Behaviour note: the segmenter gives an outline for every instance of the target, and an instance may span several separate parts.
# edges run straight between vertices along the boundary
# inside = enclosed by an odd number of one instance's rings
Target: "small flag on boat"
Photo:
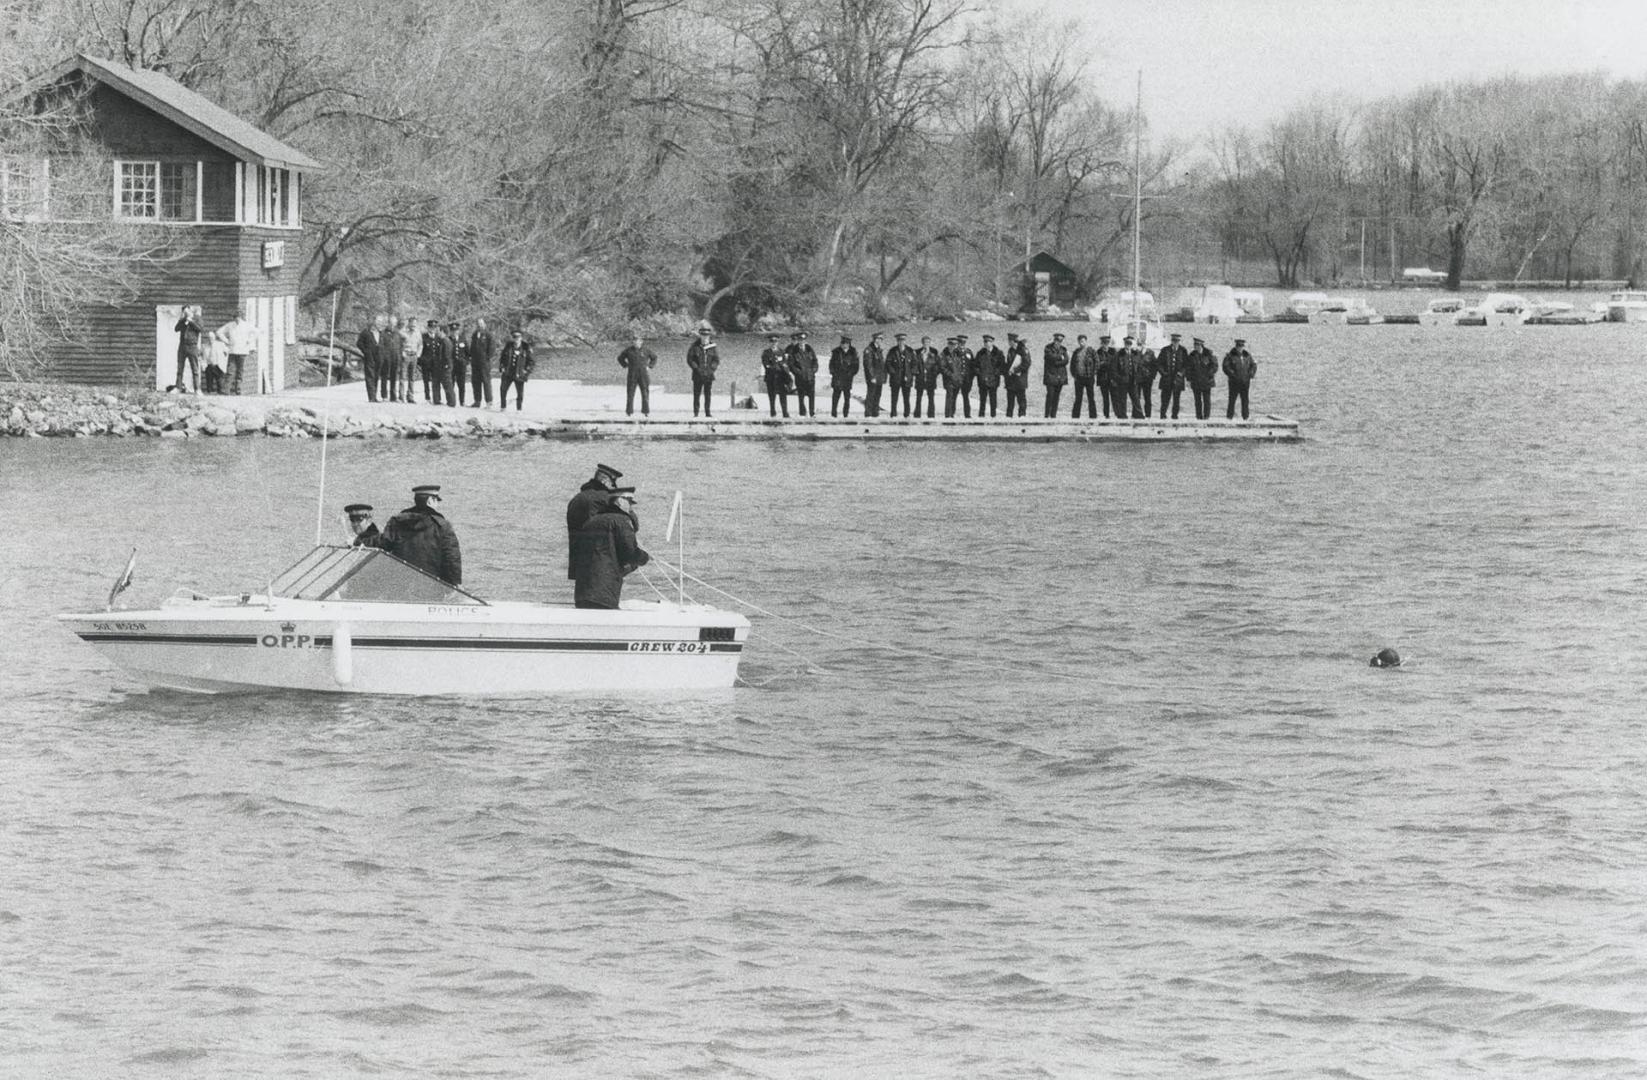
[[[114,583],[109,594],[105,610],[113,610],[113,605],[117,596],[133,584],[136,554],[136,548],[134,547],[123,570]]]
[[[667,541],[673,538],[673,534],[680,517],[682,505],[682,493],[678,490],[675,494],[666,530],[665,540]]]

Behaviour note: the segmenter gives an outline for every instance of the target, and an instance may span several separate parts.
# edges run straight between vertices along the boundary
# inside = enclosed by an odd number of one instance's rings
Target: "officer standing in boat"
[[[1046,393],[1045,418],[1054,418],[1057,414],[1061,393],[1068,380],[1069,354],[1064,342],[1065,334],[1054,333],[1053,340],[1043,348],[1043,383]]]
[[[935,393],[944,364],[943,355],[931,343],[930,336],[922,336],[920,348],[916,352],[914,375],[916,388],[915,405],[915,415],[920,416],[922,396],[925,396],[927,408],[926,417],[932,419],[936,414]]]
[[[413,487],[414,505],[391,518],[382,534],[380,547],[405,562],[453,586],[462,585],[461,550],[455,531],[446,518],[429,504],[440,501],[440,486],[427,484]]]
[[[1009,332],[1005,368],[1003,380],[1007,396],[1006,417],[1013,417],[1016,408],[1016,415],[1021,418],[1027,416],[1027,389],[1031,366],[1031,360],[1026,342],[1016,332]]]
[[[604,493],[604,498],[593,507],[593,511],[570,536],[571,563],[570,575],[574,581],[574,603],[577,608],[615,610],[620,606],[623,577],[650,561],[650,554],[640,547],[636,536],[638,524],[632,509],[634,487],[620,487]]]
[[[779,344],[779,334],[768,334],[767,346],[760,355],[764,381],[769,401],[769,416],[776,417],[781,403],[783,418],[789,419],[789,396],[792,385],[792,375],[786,362],[785,355]]]
[[[1215,384],[1218,365],[1217,357],[1207,348],[1203,339],[1193,338],[1193,347],[1188,358],[1187,378],[1191,389],[1196,420],[1210,419],[1211,390]]]
[[[907,344],[907,334],[896,332],[894,345],[887,355],[888,378],[890,389],[890,401],[889,416],[897,417],[900,398],[902,403],[904,417],[908,418],[910,414],[910,398],[916,370],[916,354],[914,349]]]
[[[610,466],[598,463],[591,479],[583,483],[567,505],[566,520],[569,542],[568,579],[575,577],[572,564],[571,538],[598,509],[607,502],[618,486],[617,482],[623,474]]]
[[[1178,419],[1181,393],[1184,387],[1189,365],[1189,352],[1182,346],[1180,333],[1171,333],[1170,343],[1157,353],[1154,368],[1160,379],[1160,418],[1168,419],[1170,405],[1172,419]]]
[[[362,503],[345,505],[344,510],[353,536],[350,547],[382,548],[382,534],[372,519],[373,506]]]
[[[1223,360],[1222,369],[1226,377],[1228,388],[1228,398],[1227,419],[1233,419],[1238,398],[1240,403],[1242,419],[1249,419],[1248,399],[1250,384],[1255,376],[1257,367],[1255,360],[1246,348],[1244,339],[1236,339],[1232,348]]]

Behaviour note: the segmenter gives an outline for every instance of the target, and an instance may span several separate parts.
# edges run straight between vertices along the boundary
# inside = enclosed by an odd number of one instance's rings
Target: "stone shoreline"
[[[544,433],[547,424],[493,413],[456,412],[450,417],[375,415],[363,418],[337,409],[328,417],[324,409],[275,397],[257,398],[136,391],[65,385],[0,383],[0,435],[19,437],[156,437],[167,438],[263,436],[303,439],[320,437],[324,424],[332,438],[449,438],[536,435]]]

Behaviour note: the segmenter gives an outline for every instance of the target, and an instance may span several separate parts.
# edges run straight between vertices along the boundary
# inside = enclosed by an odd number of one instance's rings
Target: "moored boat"
[[[1621,290],[1612,293],[1606,303],[1606,319],[1610,322],[1638,322],[1647,321],[1647,291]]]
[[[1430,326],[1455,325],[1461,313],[1471,309],[1479,302],[1462,296],[1452,295],[1434,298],[1430,300],[1424,311],[1419,313],[1417,317],[1419,325]]]
[[[625,600],[617,611],[524,602],[490,602],[428,575],[379,549],[320,545],[259,591],[212,597],[185,590],[153,609],[59,615],[77,635],[138,679],[154,687],[208,693],[278,690],[405,695],[500,695],[587,691],[701,690],[733,686],[751,624],[741,614],[686,602]]]

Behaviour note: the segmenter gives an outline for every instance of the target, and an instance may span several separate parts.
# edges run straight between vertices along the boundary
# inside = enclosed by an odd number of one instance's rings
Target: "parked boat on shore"
[[[1647,291],[1629,290],[1620,290],[1612,293],[1606,303],[1606,319],[1610,322],[1640,322],[1647,321]]]
[[[1428,326],[1456,325],[1461,314],[1472,309],[1479,304],[1480,300],[1457,295],[1449,295],[1431,299],[1423,312],[1418,313],[1417,320],[1419,325]]]
[[[60,614],[73,632],[139,680],[155,687],[203,693],[279,690],[402,695],[516,695],[577,691],[696,690],[732,687],[751,625],[743,615],[702,605],[659,600],[625,600],[618,611],[524,602],[489,602],[428,575],[381,550],[321,544],[260,590],[214,597],[185,590],[152,609]]]

